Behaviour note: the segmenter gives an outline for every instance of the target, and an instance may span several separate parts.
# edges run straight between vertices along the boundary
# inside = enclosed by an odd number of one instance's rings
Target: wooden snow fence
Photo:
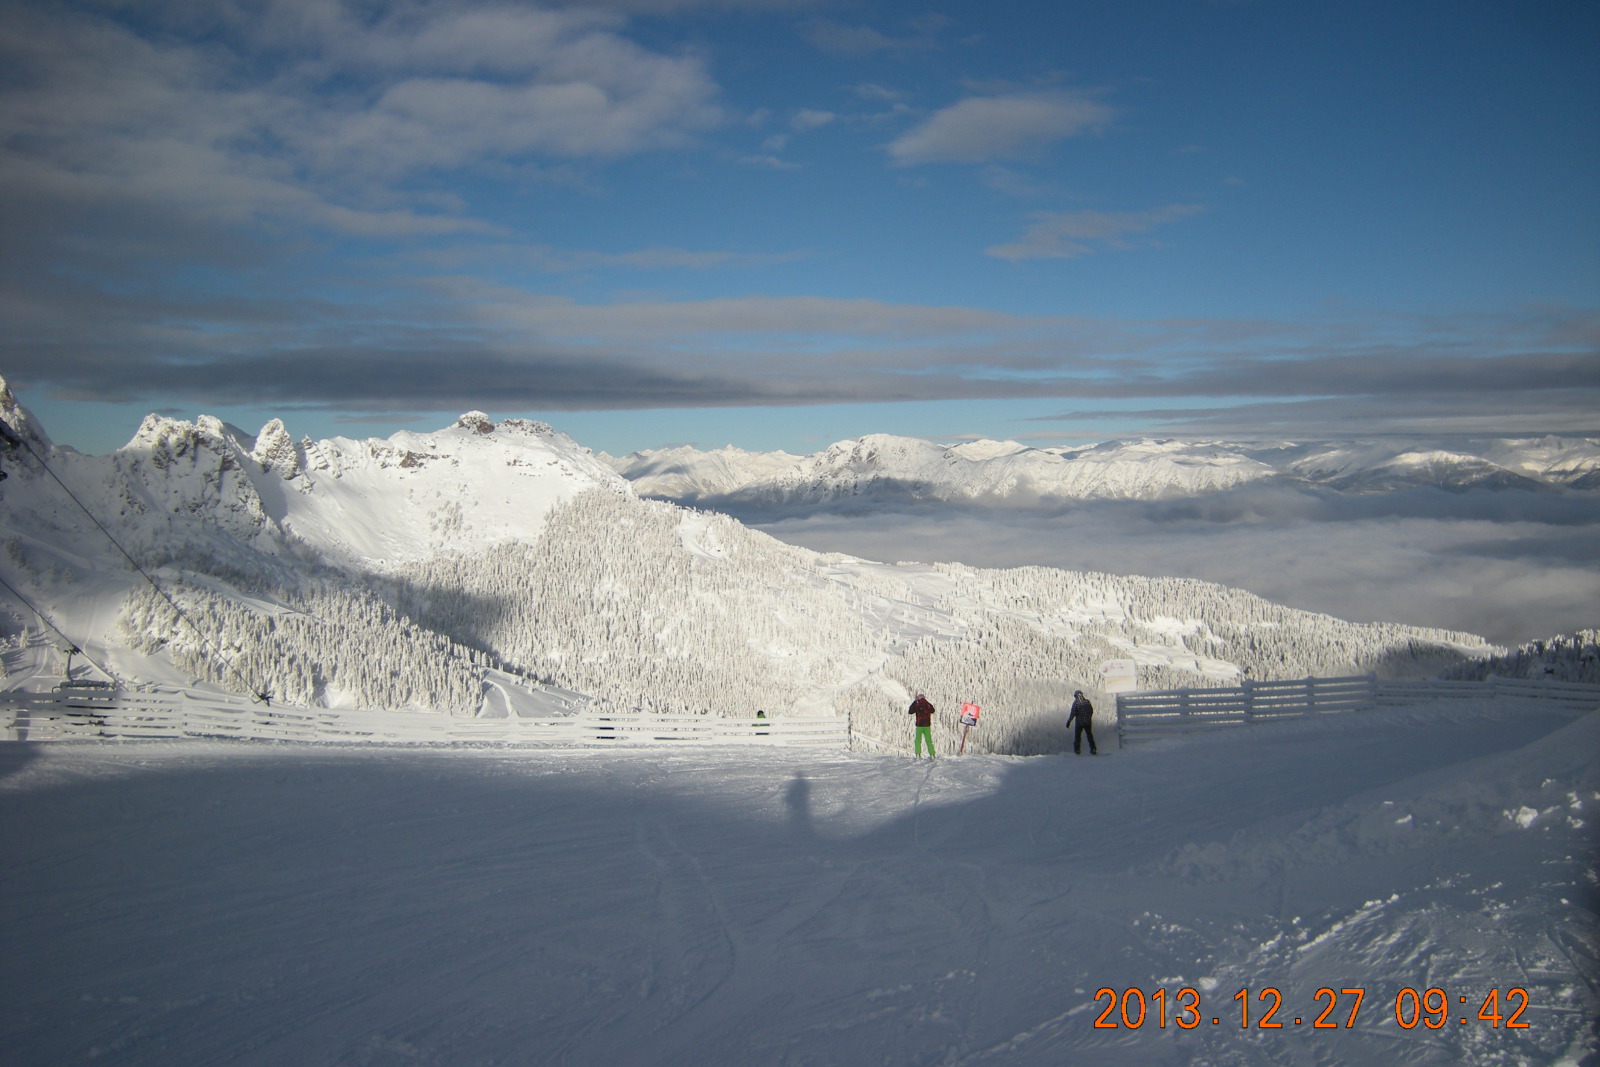
[[[1323,714],[1450,699],[1508,698],[1551,700],[1591,709],[1600,708],[1600,685],[1490,678],[1484,681],[1378,681],[1374,675],[1333,678],[1306,678],[1294,681],[1248,682],[1238,687],[1144,691],[1116,695],[1119,739],[1124,741],[1168,733],[1200,731]]]
[[[1384,706],[1395,706],[1430,700],[1457,698],[1525,698],[1564,703],[1590,710],[1600,709],[1600,685],[1543,680],[1492,678],[1482,681],[1387,681],[1378,683],[1378,703]]]
[[[846,747],[849,725],[844,717],[785,717],[759,719],[590,712],[556,718],[461,718],[442,713],[383,710],[340,710],[261,705],[244,698],[185,690],[123,691],[105,688],[88,700],[74,692],[0,693],[0,739],[31,740],[170,738],[216,738],[333,743],[552,745],[618,746],[692,744]]]

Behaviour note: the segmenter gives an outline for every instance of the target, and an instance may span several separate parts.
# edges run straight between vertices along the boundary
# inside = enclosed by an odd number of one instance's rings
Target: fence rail
[[[588,712],[561,718],[472,719],[419,711],[343,710],[265,706],[227,695],[178,690],[134,691],[101,690],[91,695],[66,690],[46,693],[0,692],[0,740],[61,740],[79,738],[229,738],[315,742],[452,743],[607,745],[724,744],[844,747],[848,742],[848,723],[844,717],[785,717],[757,719]]]
[[[1118,736],[1125,740],[1165,733],[1199,731],[1314,715],[1446,699],[1514,697],[1555,701],[1591,708],[1600,707],[1600,685],[1495,678],[1484,681],[1380,681],[1373,675],[1335,678],[1306,678],[1294,681],[1250,682],[1238,687],[1144,691],[1116,695]]]
[[[759,719],[583,712],[569,717],[478,719],[417,711],[323,709],[263,706],[235,696],[180,689],[122,690],[109,687],[69,687],[46,693],[0,692],[0,740],[49,740],[119,738],[218,738],[347,743],[461,743],[598,746],[716,744],[886,748],[898,750],[876,738],[852,732],[845,716]],[[1250,683],[1239,687],[1150,691],[1120,694],[1116,697],[1118,738],[1130,740],[1166,733],[1210,730],[1262,722],[1443,699],[1480,698],[1531,698],[1600,708],[1600,685],[1504,679],[1481,681],[1381,681],[1369,676]]]

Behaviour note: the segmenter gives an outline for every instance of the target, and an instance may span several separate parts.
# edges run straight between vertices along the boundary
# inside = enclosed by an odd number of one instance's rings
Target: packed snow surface
[[[1596,1059],[1596,837],[1600,807],[1600,714],[1471,702],[1342,715],[1155,741],[1119,751],[1107,736],[1100,757],[954,758],[691,749],[642,751],[366,748],[210,743],[0,744],[1,1043],[7,1064],[789,1064],[1593,1064]],[[1406,988],[1449,995],[1442,1026],[1396,1024],[1395,1000]],[[1147,997],[1144,1025],[1097,1028],[1109,998],[1136,987]],[[1177,996],[1186,987],[1199,999],[1198,1026],[1177,1026]],[[1499,990],[1500,1026],[1477,1016],[1490,990]],[[1526,1029],[1506,1027],[1524,989]],[[1167,1026],[1157,1026],[1155,990],[1167,991]],[[1312,1028],[1333,995],[1335,1028]],[[1283,1003],[1264,1029],[1270,986]]]

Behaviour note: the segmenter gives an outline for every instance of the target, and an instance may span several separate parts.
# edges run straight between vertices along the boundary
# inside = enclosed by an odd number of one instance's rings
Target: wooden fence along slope
[[[861,743],[866,751],[903,749],[864,735],[853,735],[846,716],[760,719],[583,712],[562,718],[460,718],[424,711],[344,710],[267,706],[226,694],[171,688],[125,691],[110,686],[76,685],[46,693],[0,692],[0,740],[49,740],[119,738],[228,738],[314,742],[421,744],[472,742],[498,744],[656,745],[681,743],[845,747]],[[1116,695],[1118,737],[1127,742],[1164,733],[1217,729],[1285,719],[1445,699],[1509,697],[1561,701],[1591,709],[1600,707],[1600,685],[1518,680],[1391,682],[1362,676],[1277,682],[1254,682],[1238,687],[1134,692]]]
[[[845,746],[849,726],[843,717],[750,719],[585,712],[562,718],[462,718],[424,711],[344,710],[267,706],[224,694],[178,689],[139,691],[71,687],[48,693],[0,693],[0,740],[58,740],[76,738],[228,738],[314,742],[550,744],[663,744],[690,743]]]
[[[1562,701],[1592,709],[1600,706],[1600,685],[1502,679],[1482,681],[1379,681],[1374,675],[1336,678],[1307,678],[1295,681],[1249,682],[1239,687],[1150,691],[1119,694],[1116,699],[1119,736],[1125,741],[1165,733],[1215,729],[1314,715],[1449,699],[1510,697]]]

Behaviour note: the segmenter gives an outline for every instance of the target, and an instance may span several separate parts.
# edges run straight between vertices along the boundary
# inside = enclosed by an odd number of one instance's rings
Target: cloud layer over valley
[[[1091,501],[1049,512],[940,505],[870,511],[828,510],[776,519],[744,514],[758,529],[803,546],[885,559],[957,560],[976,566],[1042,565],[1116,573],[1194,577],[1248,590],[1275,602],[1359,621],[1393,621],[1479,633],[1499,643],[1514,644],[1595,625],[1600,593],[1600,504],[1591,493],[1569,499],[1481,492],[1463,496],[1423,488],[1372,500],[1279,487],[1251,487],[1196,500],[1171,502]]]

